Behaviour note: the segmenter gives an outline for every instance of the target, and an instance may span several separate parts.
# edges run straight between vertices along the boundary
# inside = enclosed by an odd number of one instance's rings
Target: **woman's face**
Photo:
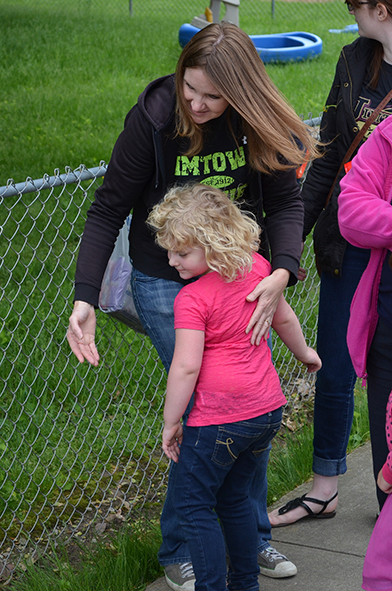
[[[350,14],[354,15],[356,21],[358,25],[358,33],[360,36],[378,40],[380,33],[380,25],[379,21],[377,17],[377,11],[375,7],[370,7],[368,2],[362,1],[358,7],[353,6],[351,10],[350,9]]]
[[[223,98],[211,82],[204,72],[203,68],[186,68],[183,80],[183,89],[184,97],[188,105],[193,121],[198,124],[202,124],[219,117],[223,114],[229,103]]]

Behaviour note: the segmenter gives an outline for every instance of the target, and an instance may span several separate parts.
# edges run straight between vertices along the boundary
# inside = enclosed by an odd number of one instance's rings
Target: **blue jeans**
[[[346,339],[351,303],[356,287],[369,259],[369,251],[353,247],[348,244],[345,252],[341,278],[327,273],[321,273],[317,345],[317,349],[323,364],[317,375],[314,410],[314,438],[313,471],[322,476],[335,476],[346,472],[346,451],[352,424],[354,404],[354,389],[356,377],[346,343]]]
[[[270,442],[279,430],[283,411],[279,409],[252,419],[227,424],[198,427],[186,427],[180,453],[175,485],[176,510],[190,549],[196,580],[195,591],[226,591],[226,545],[229,558],[227,585],[229,590],[258,591],[257,524],[252,502],[249,495],[255,470],[265,463],[264,456],[269,454]]]
[[[175,339],[173,303],[182,286],[178,283],[148,276],[133,268],[131,284],[136,309],[143,325],[168,373],[174,351]],[[191,561],[190,552],[179,524],[175,508],[175,502],[173,486],[177,464],[171,461],[166,498],[161,517],[162,544],[158,556],[161,565],[177,564]],[[266,474],[270,445],[255,470],[250,493],[258,526],[258,551],[262,551],[270,545],[271,535],[271,528],[267,512],[267,495],[268,487]],[[189,414],[192,400],[184,416],[186,423],[186,418]]]

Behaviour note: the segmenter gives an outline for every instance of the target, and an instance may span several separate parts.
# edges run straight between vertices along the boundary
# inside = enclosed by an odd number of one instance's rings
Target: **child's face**
[[[204,249],[197,247],[185,247],[180,251],[168,251],[169,264],[177,270],[182,279],[188,279],[202,275],[208,272],[209,268],[206,262]]]

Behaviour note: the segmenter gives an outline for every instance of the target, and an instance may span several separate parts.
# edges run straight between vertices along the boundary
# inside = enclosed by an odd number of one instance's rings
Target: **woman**
[[[96,192],[95,201],[89,210],[77,264],[74,310],[70,318],[68,341],[77,358],[98,365],[99,357],[94,341],[95,314],[102,277],[117,235],[128,213],[133,210],[130,238],[130,254],[133,264],[132,288],[137,312],[167,371],[172,359],[175,341],[173,307],[175,297],[185,283],[168,262],[166,252],[155,244],[154,237],[145,223],[150,209],[161,200],[171,186],[195,181],[219,187],[254,213],[265,231],[262,253],[266,256],[271,249],[272,274],[264,279],[248,296],[249,301],[259,300],[247,329],[252,343],[257,344],[267,335],[279,299],[286,285],[295,283],[300,257],[303,222],[303,208],[296,182],[294,169],[303,159],[304,147],[313,157],[317,151],[305,126],[283,99],[269,78],[252,42],[246,34],[234,25],[224,22],[203,28],[185,47],[178,62],[175,76],[165,76],[149,84],[127,116],[124,130],[117,140],[103,184]],[[163,541],[159,556],[168,584],[176,591],[193,589],[194,577],[189,553],[175,514],[172,493],[175,470],[172,466],[161,522]],[[271,535],[267,513],[262,509],[267,491],[267,484],[261,469],[254,479],[253,494],[259,529],[259,561],[262,573],[275,577],[291,576],[297,572],[295,566],[269,546]]]
[[[305,208],[304,240],[314,227],[314,246],[321,275],[318,332],[318,349],[323,365],[317,376],[314,415],[314,430],[313,481],[310,493],[294,500],[269,515],[272,527],[281,527],[305,518],[326,518],[335,516],[338,499],[338,475],[346,473],[346,451],[353,417],[355,374],[346,345],[346,338],[350,304],[357,285],[369,259],[369,251],[350,246],[339,232],[337,213],[339,182],[336,183],[328,206],[324,209],[326,199],[342,161],[355,136],[372,112],[392,88],[392,0],[353,1],[347,4],[349,12],[355,16],[360,37],[342,50],[337,66],[335,77],[325,108],[321,124],[321,140],[325,146],[325,156],[312,164],[302,191]],[[392,113],[392,105],[390,102],[381,112],[367,134]],[[379,503],[382,504],[383,494],[378,490]],[[369,398],[369,411],[373,402]]]

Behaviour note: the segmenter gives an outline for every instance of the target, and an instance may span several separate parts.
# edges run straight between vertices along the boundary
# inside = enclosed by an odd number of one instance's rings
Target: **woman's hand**
[[[272,274],[264,278],[246,298],[250,302],[255,301],[258,297],[258,302],[255,310],[246,329],[247,335],[252,329],[251,344],[259,345],[262,338],[267,339],[272,321],[274,315],[280,298],[289,280],[290,272],[285,269],[276,269]]]
[[[69,326],[67,332],[67,339],[73,352],[81,364],[85,359],[94,366],[98,366],[99,360],[99,355],[95,343],[95,337],[96,319],[94,307],[92,305],[82,301],[74,301],[74,308],[69,320]]]
[[[167,457],[177,463],[180,453],[180,446],[182,442],[183,436],[183,428],[180,422],[171,427],[164,426],[162,434],[162,446],[163,450]]]

